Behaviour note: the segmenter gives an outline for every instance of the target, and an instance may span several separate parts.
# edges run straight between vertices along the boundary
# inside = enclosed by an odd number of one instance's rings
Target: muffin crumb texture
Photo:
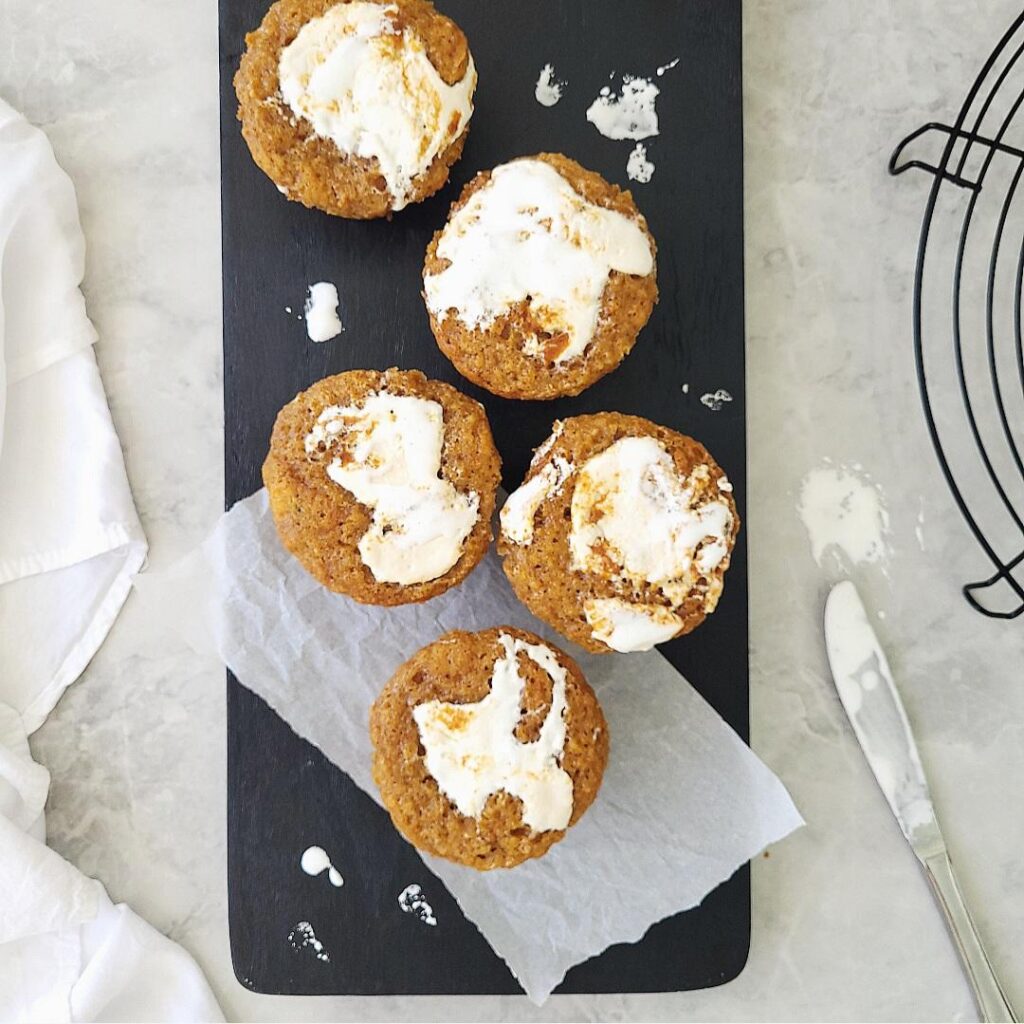
[[[257,30],[246,36],[246,48],[234,80],[243,135],[257,164],[287,197],[332,214],[352,218],[380,218],[431,195],[445,184],[451,165],[460,157],[473,108],[476,72],[464,33],[425,0],[391,0],[386,4],[355,0],[276,0]]]
[[[420,850],[482,870],[512,866],[545,853],[588,808],[599,789],[608,754],[608,729],[596,697],[570,656],[531,633],[510,627],[500,627],[476,633],[453,631],[417,653],[396,672],[373,705],[370,724],[374,750],[373,775],[397,829]]]
[[[611,412],[557,421],[551,436],[537,451],[522,485],[510,495],[500,515],[499,549],[507,575],[517,595],[535,615],[584,648],[598,653],[642,651],[693,630],[717,607],[740,524],[730,483],[705,448],[693,439],[638,417]]]
[[[318,382],[283,408],[277,417],[263,473],[277,530],[286,548],[324,585],[364,603],[389,605],[425,601],[463,580],[484,555],[491,539],[490,521],[500,474],[500,462],[482,406],[446,384],[429,380],[420,372],[392,370],[386,371],[350,371]]]
[[[464,376],[494,393],[508,398],[545,399],[576,394],[618,366],[634,345],[657,300],[654,242],[630,195],[561,154],[519,159],[477,175],[467,186],[429,246],[424,267],[424,298],[437,344]]]

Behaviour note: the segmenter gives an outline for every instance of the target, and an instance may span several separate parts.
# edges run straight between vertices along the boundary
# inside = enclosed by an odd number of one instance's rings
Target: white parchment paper
[[[516,625],[552,639],[575,657],[600,698],[609,726],[612,752],[602,788],[590,810],[546,856],[509,870],[477,871],[425,856],[425,861],[508,965],[534,1003],[543,1002],[571,966],[615,943],[636,941],[658,920],[695,905],[747,860],[803,823],[784,786],[659,653],[592,656],[560,638],[526,611],[514,596],[493,550],[461,586],[424,604],[390,609],[363,606],[323,589],[282,549],[262,490],[226,512],[203,547],[166,572],[142,576],[135,582],[143,597],[179,614],[187,640],[198,649],[217,653],[239,679],[376,800],[379,796],[370,774],[369,708],[381,688],[402,661],[447,630]]]

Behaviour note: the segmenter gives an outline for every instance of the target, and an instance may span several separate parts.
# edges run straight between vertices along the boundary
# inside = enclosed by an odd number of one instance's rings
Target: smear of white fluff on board
[[[304,851],[300,860],[300,866],[305,873],[312,876],[316,876],[327,870],[329,880],[334,887],[341,887],[344,883],[343,877],[334,866],[325,850],[318,846],[311,846]]]
[[[318,961],[330,963],[330,955],[325,949],[322,943],[317,937],[311,924],[307,921],[299,921],[288,936],[288,940],[293,950],[297,952],[307,949],[311,950]]]
[[[647,157],[647,150],[643,142],[638,142],[630,154],[627,163],[627,176],[632,180],[642,183],[648,183],[653,176],[655,165]]]
[[[336,286],[329,282],[319,282],[309,286],[309,293],[305,306],[306,325],[308,337],[315,342],[325,342],[337,336],[343,329],[337,310],[339,299]]]
[[[798,512],[806,529],[815,561],[821,566],[829,552],[850,565],[872,564],[882,561],[888,553],[889,516],[882,491],[858,466],[835,465],[829,462],[808,472],[802,481],[798,506]]]
[[[650,79],[627,74],[622,76],[622,84],[619,93],[614,93],[609,86],[604,86],[586,112],[586,117],[605,137],[615,140],[630,139],[641,140],[660,134],[656,103],[660,90]]]
[[[556,80],[554,76],[554,66],[548,62],[541,70],[535,88],[535,99],[542,105],[548,107],[554,106],[562,97],[565,82]]]
[[[399,895],[398,902],[402,911],[417,916],[422,923],[432,926],[437,926],[437,921],[432,908],[424,895],[420,885],[413,883],[405,887]]]
[[[730,392],[723,388],[718,388],[715,392],[711,392],[703,394],[700,399],[701,403],[714,412],[720,411],[726,403],[733,401],[733,397]]]

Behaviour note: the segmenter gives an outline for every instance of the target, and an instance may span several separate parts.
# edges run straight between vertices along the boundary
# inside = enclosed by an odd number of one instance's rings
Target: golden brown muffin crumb
[[[535,321],[530,301],[522,300],[485,326],[469,326],[456,315],[441,315],[427,306],[431,327],[440,348],[464,377],[495,394],[515,399],[546,399],[576,395],[616,368],[632,349],[657,300],[656,266],[643,277],[611,270],[602,296],[595,333],[581,354],[560,363],[555,360],[564,350],[568,339],[564,333],[553,333]],[[555,169],[585,201],[622,214],[635,222],[647,238],[653,259],[657,246],[630,194],[561,154],[543,153],[522,159],[542,161]],[[493,172],[484,170],[467,184],[449,212],[449,223],[476,193],[487,186]],[[426,252],[424,281],[448,268],[449,262],[437,254],[444,230],[436,232]],[[542,355],[530,354],[534,338],[542,345]]]
[[[597,653],[609,653],[613,648],[595,635],[595,627],[587,614],[588,604],[616,599],[638,605],[656,607],[670,625],[667,638],[684,635],[696,628],[715,607],[740,524],[729,482],[708,451],[698,441],[639,417],[614,412],[570,418],[556,423],[552,436],[538,449],[518,493],[526,492],[527,485],[545,475],[551,480],[532,515],[525,516],[528,536],[514,526],[510,513],[515,494],[502,512],[502,529],[497,546],[505,572],[516,594],[533,614],[585,649]],[[610,552],[601,573],[575,566],[570,544],[573,501],[580,478],[580,468],[621,439],[647,436],[658,441],[670,457],[679,478],[693,488],[696,503],[715,502],[727,505],[728,532],[722,539],[727,547],[724,559],[710,572],[693,582],[682,600],[672,599],[656,584],[621,575],[621,565]],[[648,523],[637,521],[637,532],[650,528]]]
[[[367,604],[394,605],[425,601],[461,582],[485,555],[492,537],[491,522],[500,474],[500,461],[483,407],[446,383],[428,379],[420,372],[391,369],[386,371],[354,370],[323,379],[299,395],[278,413],[263,474],[276,527],[284,545],[322,585]],[[459,560],[439,578],[405,585],[378,581],[360,555],[359,543],[371,525],[372,511],[327,475],[332,450],[307,452],[306,440],[322,412],[330,406],[361,406],[370,395],[383,392],[400,396],[415,396],[438,403],[442,407],[444,426],[440,476],[462,494],[475,493],[480,497],[476,522],[463,544]]]
[[[503,790],[490,794],[478,819],[460,813],[427,768],[421,735],[413,711],[430,700],[462,705],[480,702],[490,694],[496,662],[505,655],[502,637],[548,648],[566,673],[565,741],[559,765],[572,781],[572,809],[569,825],[575,824],[597,796],[608,755],[608,728],[596,697],[574,660],[563,652],[529,632],[505,626],[474,633],[452,631],[421,650],[402,665],[381,692],[371,711],[370,728],[374,749],[373,774],[383,801],[399,831],[420,850],[482,870],[512,866],[541,855],[565,836],[565,830],[534,831],[523,822],[523,801]],[[515,736],[521,744],[535,741],[552,705],[553,679],[534,660],[519,652],[516,664],[524,682]]]
[[[341,3],[350,3],[354,0],[278,0],[270,8],[259,27],[246,35],[246,48],[234,79],[243,136],[256,163],[288,198],[338,216],[359,219],[387,217],[396,206],[376,158],[341,152],[332,140],[317,135],[308,119],[296,117],[280,95],[279,64],[281,54],[306,24]],[[428,59],[447,85],[461,81],[469,67],[470,55],[466,37],[454,22],[437,12],[428,0],[388,0],[388,6],[397,8],[394,24],[397,30],[407,29],[422,41]],[[451,166],[460,158],[468,129],[468,121],[457,135],[413,181],[407,202],[416,203],[434,194],[446,183]]]

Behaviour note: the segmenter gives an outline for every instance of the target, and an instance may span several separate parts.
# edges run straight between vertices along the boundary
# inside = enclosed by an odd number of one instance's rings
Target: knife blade
[[[904,834],[931,882],[985,1021],[1013,1022],[1017,1019],[995,973],[964,900],[940,830],[916,744],[886,658],[854,584],[847,580],[834,585],[826,601],[824,623],[827,654],[838,694],[871,769]]]
[[[926,778],[904,708],[895,687],[889,665],[854,584],[848,580],[834,586],[826,601],[824,626],[828,658],[839,696],[869,765],[905,836],[919,859],[923,861],[944,849],[945,844],[937,822]]]

